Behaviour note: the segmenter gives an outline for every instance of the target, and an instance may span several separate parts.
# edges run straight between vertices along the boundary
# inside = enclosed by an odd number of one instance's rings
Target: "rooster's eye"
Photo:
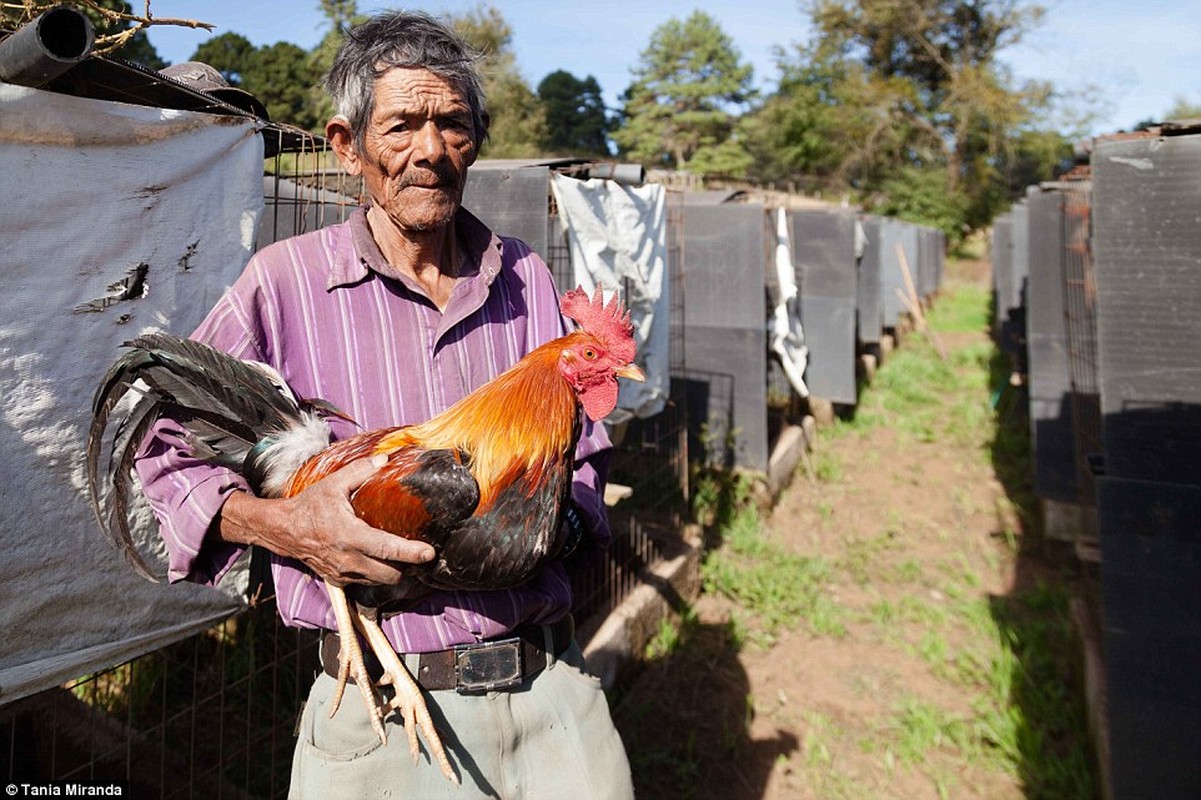
[[[597,353],[595,349],[591,348],[584,348],[583,353],[584,357],[588,360],[595,360],[597,357]]]

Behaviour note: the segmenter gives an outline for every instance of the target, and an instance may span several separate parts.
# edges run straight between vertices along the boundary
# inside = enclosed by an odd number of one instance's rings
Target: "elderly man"
[[[495,235],[460,205],[466,175],[488,130],[474,54],[446,27],[422,13],[381,14],[350,32],[325,80],[338,112],[326,129],[345,170],[362,177],[370,202],[344,223],[287,240],[261,251],[193,336],[241,358],[263,361],[277,368],[301,396],[324,398],[347,412],[365,429],[420,422],[435,415],[565,329],[546,265],[520,241]],[[395,717],[387,720],[393,744],[381,746],[362,703],[345,702],[329,717],[337,648],[323,647],[324,672],[317,677],[302,716],[290,791],[295,798],[440,797],[630,798],[629,766],[598,682],[586,675],[568,624],[570,591],[565,564],[557,560],[521,587],[493,592],[436,592],[382,623],[389,640],[420,680],[417,657],[453,656],[456,647],[520,634],[541,648],[519,685],[507,690],[465,695],[446,684],[425,685],[426,700],[465,785],[456,788],[426,758],[414,765]],[[216,581],[251,544],[269,551],[282,619],[291,625],[334,628],[328,596],[313,574],[330,583],[398,584],[407,564],[429,561],[432,549],[371,528],[352,514],[348,496],[376,467],[359,461],[287,500],[257,498],[237,474],[190,459],[181,428],[164,421],[142,451],[137,468],[162,525],[173,580]],[[590,537],[575,552],[586,555],[604,547],[609,535],[601,500],[609,446],[602,428],[588,426],[580,440],[571,500]],[[331,423],[339,439],[356,431],[341,419]]]

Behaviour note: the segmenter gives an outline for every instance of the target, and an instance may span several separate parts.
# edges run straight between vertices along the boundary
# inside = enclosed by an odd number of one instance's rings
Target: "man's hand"
[[[434,559],[434,549],[423,542],[410,540],[372,527],[357,517],[350,502],[351,494],[386,462],[381,456],[378,460],[365,458],[354,462],[315,483],[293,497],[282,499],[263,499],[241,491],[231,495],[222,508],[217,529],[221,538],[232,543],[259,545],[279,555],[299,559],[329,584],[340,586],[350,583],[395,584],[403,578],[403,565],[424,563]]]

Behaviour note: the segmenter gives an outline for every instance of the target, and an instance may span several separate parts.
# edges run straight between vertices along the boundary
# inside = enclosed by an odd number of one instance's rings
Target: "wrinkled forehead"
[[[389,116],[398,113],[424,113],[428,114],[469,113],[471,108],[464,94],[448,80],[426,69],[409,67],[390,67],[377,78],[374,87],[374,103],[372,117]]]

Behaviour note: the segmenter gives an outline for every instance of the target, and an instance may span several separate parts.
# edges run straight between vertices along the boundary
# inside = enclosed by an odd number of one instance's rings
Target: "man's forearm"
[[[210,531],[210,537],[227,544],[260,546],[278,555],[301,561],[321,578],[336,585],[355,583],[393,584],[402,579],[404,564],[424,563],[434,557],[434,548],[423,542],[410,540],[372,527],[357,516],[351,502],[354,491],[380,466],[369,459],[362,459],[340,469],[289,498],[259,498],[247,492],[234,492],[225,502]]]
[[[257,545],[282,555],[279,544],[268,533],[275,525],[272,521],[272,506],[276,501],[256,497],[248,492],[238,491],[230,494],[214,522],[211,534],[217,541],[245,546]]]

